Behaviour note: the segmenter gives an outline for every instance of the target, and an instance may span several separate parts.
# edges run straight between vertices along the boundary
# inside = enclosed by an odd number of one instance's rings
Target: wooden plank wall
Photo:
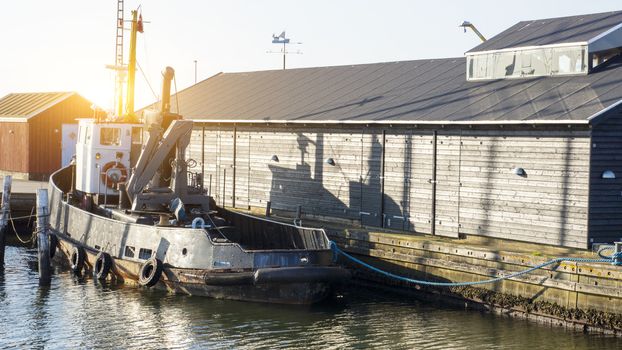
[[[443,236],[456,237],[459,235],[459,216],[460,192],[461,150],[461,130],[446,131],[442,130],[437,133],[436,191],[435,234]]]
[[[593,243],[622,241],[622,113],[619,109],[609,114],[606,120],[595,125],[592,132],[592,143],[591,152],[589,224],[590,239]],[[616,179],[602,179],[602,173],[606,170],[614,171]]]
[[[471,131],[463,131],[460,162],[460,211],[459,224],[461,233],[496,237],[572,247],[587,248],[587,223],[589,151],[589,131],[541,131],[537,130],[521,131]],[[526,176],[514,175],[512,168],[524,168]]]
[[[0,122],[0,171],[4,171],[8,173],[15,172],[27,173],[29,170],[28,164],[29,154],[29,126],[27,122]]]
[[[62,124],[69,123],[77,123],[77,118],[89,118],[93,117],[92,103],[78,95],[73,95],[39,114],[33,117],[29,121],[29,151],[28,155],[29,163],[29,178],[32,180],[42,180],[47,179],[50,174],[61,167],[61,160]]]
[[[425,233],[431,233],[431,211],[432,187],[430,182],[432,171],[432,134],[430,130],[423,131],[408,129],[397,129],[388,132],[386,137],[385,174],[385,210],[387,218],[385,224],[388,228]]]
[[[236,125],[236,184],[235,203],[237,207],[263,207],[271,200],[273,208],[294,211],[300,204],[304,213],[329,217],[360,220],[366,225],[430,234],[432,226],[432,199],[433,129],[419,128],[386,127],[383,147],[383,127],[292,127]],[[477,235],[583,248],[587,247],[587,220],[590,135],[588,130],[531,128],[437,129],[437,158],[436,217],[434,221],[437,235],[454,236]],[[232,205],[233,125],[214,126],[205,123],[194,131],[205,129],[205,185],[212,174],[212,193],[220,205],[224,196],[226,205]],[[511,170],[516,167],[525,168],[526,177],[515,175]],[[227,179],[223,182],[223,169],[227,169]],[[333,157],[334,167],[325,161]],[[385,173],[382,179],[383,155]],[[201,142],[193,137],[192,144]],[[190,145],[197,154],[196,145]],[[384,197],[381,190],[384,180]],[[278,161],[270,160],[277,155]]]

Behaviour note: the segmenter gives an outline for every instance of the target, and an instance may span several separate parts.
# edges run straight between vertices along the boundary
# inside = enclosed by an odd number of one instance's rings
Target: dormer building
[[[548,76],[586,75],[609,60],[620,55],[622,51],[622,12],[607,13],[537,20],[520,22],[474,48],[466,53],[467,66],[466,75],[468,81],[521,78]]]
[[[269,201],[273,210],[301,212],[303,217],[311,217],[395,230],[403,233],[508,240],[581,248],[622,239],[622,11],[520,22],[467,52],[463,57],[328,67],[218,74],[178,93],[172,100],[174,112],[178,101],[186,119],[194,119],[195,127],[187,153],[204,175],[205,185],[218,203],[225,206],[264,209]]]

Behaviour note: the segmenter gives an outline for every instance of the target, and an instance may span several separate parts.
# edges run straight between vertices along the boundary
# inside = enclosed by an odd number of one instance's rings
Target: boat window
[[[132,144],[142,144],[142,128],[140,127],[133,127],[132,130],[132,135],[131,140],[132,138]]]
[[[101,128],[100,133],[100,144],[106,146],[119,146],[121,142],[121,130],[118,128]]]
[[[139,259],[145,259],[143,260],[150,259],[152,255],[152,250],[143,248],[140,248],[139,253]]]
[[[135,256],[135,247],[129,246],[125,246],[125,250],[124,255],[131,258]]]

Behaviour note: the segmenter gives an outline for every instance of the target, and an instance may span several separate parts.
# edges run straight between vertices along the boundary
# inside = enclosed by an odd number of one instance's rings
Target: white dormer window
[[[467,54],[467,81],[478,80],[545,76],[588,74],[587,55],[587,45],[581,45],[573,44],[567,45],[515,48],[481,52],[475,52]]]

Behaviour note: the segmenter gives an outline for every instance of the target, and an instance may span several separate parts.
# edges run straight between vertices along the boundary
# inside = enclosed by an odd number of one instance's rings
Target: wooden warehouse
[[[76,118],[93,116],[92,103],[75,92],[49,92],[47,93],[12,93],[0,99],[0,175],[10,174],[18,178],[36,180],[44,180],[54,171],[61,167],[61,143],[63,124],[77,124]]]
[[[199,162],[194,170],[205,174],[205,184],[219,203],[239,208],[264,207],[269,200],[273,208],[294,211],[299,205],[305,215],[413,232],[455,237],[476,235],[572,247],[587,248],[593,243],[622,239],[622,44],[622,11],[589,15],[520,22],[458,58],[438,59],[345,66],[219,74],[178,93],[181,114],[196,121],[188,156]]]

